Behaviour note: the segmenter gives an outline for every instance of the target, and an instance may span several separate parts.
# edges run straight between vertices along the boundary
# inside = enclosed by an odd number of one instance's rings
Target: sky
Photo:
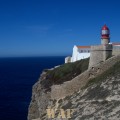
[[[100,36],[101,28],[105,23],[109,27],[111,35],[111,42],[120,42],[120,1],[118,0],[0,0],[0,57],[8,57],[31,56],[53,56],[72,55],[72,50],[74,45],[93,45],[100,44]]]

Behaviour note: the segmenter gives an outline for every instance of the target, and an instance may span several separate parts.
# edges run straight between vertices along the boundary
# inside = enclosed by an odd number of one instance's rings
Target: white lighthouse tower
[[[110,32],[109,28],[105,25],[102,27],[101,36],[101,44],[106,45],[104,44],[109,44],[110,42]]]

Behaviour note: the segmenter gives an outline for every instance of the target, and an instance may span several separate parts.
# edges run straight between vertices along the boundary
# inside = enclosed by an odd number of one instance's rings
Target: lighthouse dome
[[[102,30],[109,30],[109,29],[105,24],[102,28]]]

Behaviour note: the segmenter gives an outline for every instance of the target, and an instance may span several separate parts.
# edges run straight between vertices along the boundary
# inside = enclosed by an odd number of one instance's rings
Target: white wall
[[[77,48],[77,46],[74,46],[73,48],[73,52],[71,60],[71,62],[73,62],[83,59],[90,57],[90,51],[89,53],[85,52],[87,53],[83,53],[79,52],[83,49]],[[88,50],[90,49],[85,49]]]
[[[76,46],[73,47],[73,52],[71,60],[71,62],[75,62],[77,59],[78,50]]]
[[[65,63],[67,63],[71,62],[71,57],[69,56],[65,58]]]

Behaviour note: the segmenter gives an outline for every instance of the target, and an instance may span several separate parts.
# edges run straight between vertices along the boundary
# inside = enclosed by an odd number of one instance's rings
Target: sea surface
[[[60,57],[38,57],[14,58],[0,58],[0,120],[27,120],[28,108],[31,99],[32,91],[32,87],[38,79],[43,69],[50,68],[55,67],[53,66],[59,65],[64,63],[64,56]]]

